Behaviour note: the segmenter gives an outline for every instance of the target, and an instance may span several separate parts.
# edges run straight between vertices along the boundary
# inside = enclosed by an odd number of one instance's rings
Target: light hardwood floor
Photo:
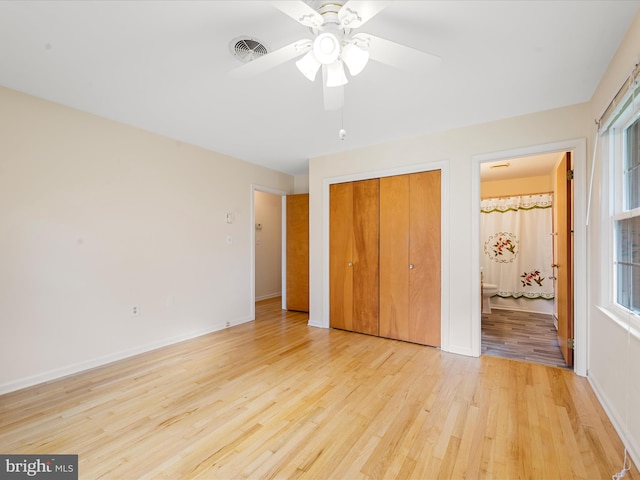
[[[536,479],[609,478],[622,466],[623,446],[586,381],[568,370],[493,357],[469,358],[418,345],[347,332],[307,327],[307,314],[279,311],[279,298],[258,303],[257,320],[50,383],[0,396],[0,453],[78,453],[80,479],[238,479],[242,478],[387,479],[487,478],[500,479],[532,478]],[[635,466],[625,479],[640,479]]]

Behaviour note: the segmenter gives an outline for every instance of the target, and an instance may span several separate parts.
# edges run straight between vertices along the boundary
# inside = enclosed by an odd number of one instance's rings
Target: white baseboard
[[[626,448],[635,466],[640,465],[640,448],[633,438],[629,436],[629,432],[626,430],[625,423],[614,410],[610,407],[610,403],[606,395],[595,378],[591,376],[586,376],[596,396],[600,403]],[[623,468],[621,464],[619,468]]]
[[[318,328],[327,328],[320,322],[319,322],[309,319],[308,324],[308,326],[310,326]]]
[[[63,367],[50,370],[31,376],[0,384],[0,395],[8,393],[58,379],[112,363],[124,359],[188,340],[227,328],[225,322],[209,329],[191,332],[121,351]],[[244,318],[239,318],[229,322],[229,326],[238,325],[252,320],[248,317]]]
[[[255,301],[265,300],[268,299],[282,296],[282,293],[280,292],[276,292],[274,293],[268,294],[255,297]]]
[[[548,315],[553,315],[552,313],[533,310],[515,307],[507,306],[497,306],[492,304],[491,307],[492,311],[495,310],[501,310],[514,311],[526,313],[530,313]]]
[[[449,345],[447,349],[442,351],[445,351],[449,353],[478,358],[476,354],[475,356],[471,348],[465,347],[453,346]]]

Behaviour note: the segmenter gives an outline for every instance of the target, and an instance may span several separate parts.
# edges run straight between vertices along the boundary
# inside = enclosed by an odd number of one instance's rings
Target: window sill
[[[640,321],[638,316],[621,309],[613,305],[605,306],[596,305],[596,307],[604,314],[621,328],[625,331],[629,331],[630,334],[638,340],[640,340]]]

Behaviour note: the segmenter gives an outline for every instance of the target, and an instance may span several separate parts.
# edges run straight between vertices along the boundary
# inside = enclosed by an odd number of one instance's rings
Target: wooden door
[[[329,226],[330,230],[329,260],[330,276],[330,327],[339,329],[353,330],[353,277],[352,258],[353,236],[353,183],[330,184]]]
[[[379,272],[379,179],[353,182],[353,239],[352,248],[353,292],[352,327],[353,331],[367,334],[378,335],[379,331],[379,299],[378,294]]]
[[[409,273],[409,341],[435,346],[441,346],[441,170],[434,170],[410,175],[410,234],[409,257],[410,268]]]
[[[291,310],[309,312],[309,306],[309,194],[298,194],[286,196],[286,310]]]
[[[573,273],[573,226],[572,201],[573,197],[571,176],[572,166],[571,153],[567,152],[563,158],[556,170],[556,197],[555,202],[556,244],[554,250],[554,265],[556,269],[556,287],[555,291],[558,323],[558,340],[564,359],[568,365],[573,365]]]
[[[330,327],[374,335],[378,335],[378,280],[379,276],[378,269],[379,179],[369,180],[330,185]]]
[[[440,347],[441,309],[441,184],[441,174],[439,170],[414,174],[380,178],[380,336]]]
[[[409,238],[410,214],[409,175],[385,177],[380,179],[380,336],[390,338],[402,340],[409,340]]]

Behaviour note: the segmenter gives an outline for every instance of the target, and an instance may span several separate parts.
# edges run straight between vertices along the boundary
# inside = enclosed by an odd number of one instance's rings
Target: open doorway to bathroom
[[[572,208],[562,209],[568,194],[558,191],[559,172],[571,157],[570,151],[544,154],[482,163],[480,167],[480,252],[482,283],[481,354],[491,355],[563,367],[571,367],[561,352],[562,339],[558,335],[558,305],[566,305],[572,294],[558,284],[558,255],[566,245],[558,243],[558,225],[569,225]],[[565,324],[567,314],[563,314],[561,324]]]

